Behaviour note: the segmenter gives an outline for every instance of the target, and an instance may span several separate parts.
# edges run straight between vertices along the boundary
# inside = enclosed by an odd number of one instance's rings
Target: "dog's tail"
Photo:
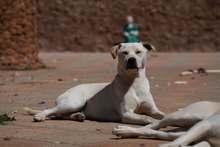
[[[35,115],[42,112],[41,110],[34,110],[30,108],[26,107],[24,107],[24,111],[30,115]]]

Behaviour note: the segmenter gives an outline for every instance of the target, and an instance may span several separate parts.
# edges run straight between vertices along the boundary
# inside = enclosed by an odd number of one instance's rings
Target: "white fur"
[[[124,138],[129,137],[136,137],[140,136],[153,137],[164,140],[174,140],[173,142],[162,145],[159,147],[179,147],[186,146],[192,143],[192,142],[196,143],[195,147],[209,146],[218,147],[220,146],[220,103],[216,102],[203,101],[197,102],[192,104],[181,110],[170,114],[166,116],[160,121],[150,124],[144,127],[136,128],[125,126],[119,126],[113,129],[113,134],[120,136]],[[169,132],[159,130],[160,128],[164,128],[168,126],[176,126],[180,128],[175,131],[167,131]],[[186,127],[192,127],[188,131],[184,129]]]
[[[145,75],[146,57],[148,50],[154,50],[153,46],[147,43],[124,43],[117,46],[112,47],[110,51],[114,59],[118,55],[118,72],[114,79],[111,83],[101,83],[85,84],[79,85],[70,89],[57,98],[56,104],[58,104],[53,108],[49,109],[35,115],[34,118],[35,121],[43,121],[47,117],[57,115],[62,115],[64,119],[69,119],[81,121],[86,118],[89,119],[101,121],[112,121],[125,123],[138,124],[148,124],[156,121],[156,119],[160,119],[164,117],[164,113],[160,112],[156,106],[152,96],[150,92],[149,82]],[[28,112],[31,113],[29,108]],[[34,110],[31,112],[34,113]],[[146,115],[139,115],[144,114]]]

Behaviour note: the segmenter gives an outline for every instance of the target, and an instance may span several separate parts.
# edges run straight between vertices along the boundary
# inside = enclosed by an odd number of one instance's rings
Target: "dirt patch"
[[[117,65],[117,61],[112,59],[110,53],[62,53],[44,52],[39,55],[49,66],[54,66],[57,68],[33,71],[0,71],[0,79],[4,84],[0,86],[0,104],[1,102],[0,112],[16,117],[17,121],[13,121],[4,126],[0,125],[1,130],[0,135],[0,147],[26,146],[37,147],[41,146],[66,147],[72,146],[83,147],[148,147],[154,147],[165,142],[160,140],[156,140],[151,138],[125,139],[121,139],[112,134],[112,129],[120,125],[128,125],[126,124],[107,122],[101,122],[86,120],[83,123],[74,121],[64,120],[47,120],[41,123],[37,123],[33,122],[33,117],[25,114],[23,107],[29,107],[35,109],[42,110],[53,107],[56,98],[68,89],[78,84],[100,82],[110,82],[116,73]],[[196,101],[219,101],[220,90],[219,92],[220,77],[220,73],[211,73],[206,76],[197,74],[182,76],[178,75],[183,71],[192,70],[202,67],[206,70],[219,68],[220,58],[220,53],[151,53],[148,59],[146,72],[151,88],[151,92],[159,109],[167,114],[178,110]],[[175,84],[175,81],[187,81],[187,84]],[[66,81],[57,81],[61,77]],[[141,127],[139,126],[131,125],[135,127]],[[76,82],[74,78],[78,79]]]

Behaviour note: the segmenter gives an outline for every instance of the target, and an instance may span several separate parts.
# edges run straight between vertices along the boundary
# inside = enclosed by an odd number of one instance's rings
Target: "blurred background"
[[[11,69],[38,68],[43,66],[42,62],[38,57],[38,51],[55,51],[94,52],[107,52],[108,48],[118,43],[123,42],[123,26],[126,22],[126,16],[130,15],[134,17],[134,22],[139,25],[139,39],[142,41],[147,41],[154,45],[159,52],[164,52],[173,51],[177,52],[194,51],[220,51],[220,0],[0,0],[0,69]]]

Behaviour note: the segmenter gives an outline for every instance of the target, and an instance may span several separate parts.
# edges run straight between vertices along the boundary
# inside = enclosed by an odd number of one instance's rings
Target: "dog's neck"
[[[138,69],[127,70],[118,68],[118,74],[115,76],[121,79],[123,79],[123,81],[129,85],[131,85],[135,82],[133,81],[140,80],[144,77],[146,77],[146,73],[145,66],[144,68]]]

